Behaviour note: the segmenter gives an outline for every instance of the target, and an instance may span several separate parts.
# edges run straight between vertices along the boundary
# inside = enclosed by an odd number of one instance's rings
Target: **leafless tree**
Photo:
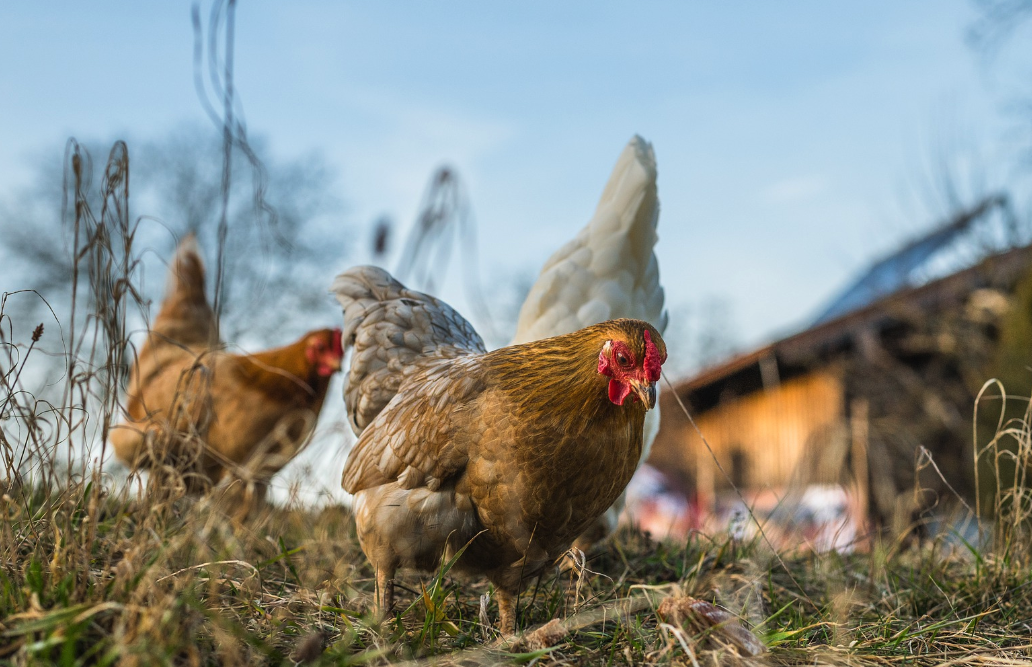
[[[272,159],[264,141],[251,139],[251,148],[261,159],[267,173],[266,205],[276,214],[271,218],[253,205],[252,187],[244,178],[230,184],[223,285],[222,334],[229,341],[243,337],[253,345],[275,344],[311,326],[308,318],[328,319],[333,313],[325,288],[334,270],[339,267],[350,243],[346,228],[340,224],[342,205],[333,192],[335,174],[318,154],[291,160]],[[139,220],[135,240],[142,266],[140,291],[145,298],[157,304],[163,293],[165,264],[179,238],[188,231],[196,232],[211,264],[216,261],[217,231],[222,204],[221,167],[222,139],[207,128],[186,125],[157,140],[129,142],[131,184],[129,202],[133,217]],[[72,250],[69,206],[63,173],[64,153],[49,150],[36,161],[34,185],[0,206],[0,253],[4,258],[3,278],[5,289],[32,289],[45,297],[59,317],[70,309]],[[111,142],[87,142],[86,153],[103,158]],[[24,298],[21,305],[37,317],[43,305],[40,299]],[[95,169],[87,158],[84,169],[89,179]]]
[[[971,45],[981,50],[994,50],[1010,37],[1016,29],[1032,16],[1032,0],[975,0],[974,4],[978,8],[979,16],[968,32],[968,40]]]
[[[987,60],[995,60],[1006,46],[1026,46],[1032,34],[1032,0],[973,0],[979,14],[968,30],[968,43]],[[1006,105],[1015,122],[1007,142],[1015,147],[1017,160],[1025,175],[1032,173],[1032,84],[1028,79],[1028,48],[1017,48],[1011,54],[1023,59],[1018,65],[1020,72],[1016,89],[1012,91]]]

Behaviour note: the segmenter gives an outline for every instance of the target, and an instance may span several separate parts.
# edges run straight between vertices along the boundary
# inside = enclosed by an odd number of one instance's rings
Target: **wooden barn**
[[[918,510],[929,507],[953,493],[969,497],[973,493],[972,414],[974,398],[987,378],[1001,375],[1001,363],[1015,364],[1007,349],[1032,350],[1032,288],[1029,284],[1032,248],[1015,235],[971,260],[950,247],[989,217],[1011,221],[1005,197],[992,197],[876,264],[825,311],[810,328],[734,358],[678,384],[661,394],[662,425],[649,462],[687,491],[704,514],[738,498],[735,487],[747,498],[771,497],[777,502],[812,485],[838,485],[847,490],[859,512],[880,522],[910,521]],[[946,252],[963,268],[927,280],[929,261]],[[1032,371],[1016,381],[1032,385]],[[693,416],[695,427],[686,419],[682,405]]]

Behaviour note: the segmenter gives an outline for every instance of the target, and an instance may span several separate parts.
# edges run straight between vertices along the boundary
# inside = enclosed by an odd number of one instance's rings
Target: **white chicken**
[[[656,232],[659,210],[656,163],[652,146],[639,136],[634,136],[623,150],[604,189],[595,214],[583,229],[547,261],[521,308],[513,345],[565,334],[614,318],[631,318],[643,320],[665,333],[668,317],[664,309],[664,291],[660,284],[658,262],[653,250],[658,237]],[[578,540],[575,546],[584,549],[609,535],[615,528],[625,502],[624,493]],[[659,428],[659,412],[658,408],[648,412],[645,421],[644,445],[638,466],[646,460]]]

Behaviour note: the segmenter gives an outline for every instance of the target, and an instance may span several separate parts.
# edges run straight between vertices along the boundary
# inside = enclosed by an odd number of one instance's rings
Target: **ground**
[[[429,663],[475,665],[501,662],[549,664],[911,664],[1032,663],[1032,586],[1025,535],[998,526],[995,540],[981,549],[950,535],[932,541],[878,540],[869,551],[854,554],[772,553],[760,535],[743,544],[725,536],[692,535],[685,543],[657,542],[626,528],[589,555],[583,567],[554,573],[527,587],[519,602],[520,628],[527,633],[556,618],[563,622],[519,641],[499,637],[492,626],[498,615],[489,583],[450,574],[446,562],[437,573],[404,575],[397,615],[379,623],[371,614],[373,575],[357,544],[352,517],[345,508],[268,510],[245,525],[233,524],[212,500],[198,502],[153,489],[135,499],[98,492],[95,483],[51,483],[49,495],[35,487],[8,485],[0,501],[0,664],[248,665]],[[733,613],[767,648],[751,658],[727,627],[669,612],[672,596],[707,601]]]

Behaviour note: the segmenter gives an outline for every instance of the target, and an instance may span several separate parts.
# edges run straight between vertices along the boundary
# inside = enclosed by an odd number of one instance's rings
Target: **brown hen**
[[[191,234],[182,241],[171,264],[166,297],[130,374],[125,421],[111,430],[110,440],[119,459],[133,468],[174,468],[186,483],[187,491],[196,493],[221,482],[241,481],[245,487],[244,502],[233,512],[240,518],[264,497],[268,481],[298,452],[312,431],[326,395],[331,376],[340,369],[342,355],[340,329],[314,330],[288,346],[252,354],[232,354],[224,351],[218,341],[214,314],[205,296],[205,271],[195,240]]]
[[[376,570],[380,609],[389,612],[393,603],[393,579],[398,568],[430,569],[468,544],[455,568],[487,576],[497,588],[501,629],[508,634],[515,629],[515,600],[522,580],[534,576],[568,550],[574,539],[612,504],[633,475],[642,449],[645,413],[655,406],[656,386],[667,349],[658,331],[646,322],[627,319],[609,321],[561,336],[487,352],[473,328],[444,302],[406,288],[381,269],[360,266],[338,276],[332,288],[344,308],[344,342],[355,349],[344,389],[347,412],[359,439],[346,462],[342,487],[355,495],[354,507],[362,549]]]

